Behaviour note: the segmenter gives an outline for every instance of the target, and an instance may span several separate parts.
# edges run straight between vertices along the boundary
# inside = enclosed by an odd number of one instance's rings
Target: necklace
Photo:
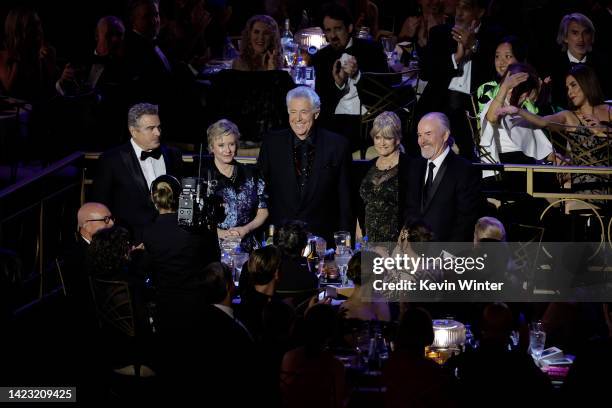
[[[390,155],[386,158],[383,158],[379,157],[376,163],[376,167],[380,170],[389,170],[394,167],[398,164],[399,153],[400,152],[396,151]],[[383,159],[388,159],[386,160]]]

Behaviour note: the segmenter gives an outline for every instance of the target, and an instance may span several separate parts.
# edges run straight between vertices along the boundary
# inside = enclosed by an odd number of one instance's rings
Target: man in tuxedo
[[[117,218],[120,223],[130,229],[133,237],[137,242],[141,242],[143,228],[154,220],[158,214],[150,197],[150,187],[152,182],[161,175],[166,174],[181,176],[182,158],[181,153],[176,149],[161,145],[160,140],[161,132],[157,106],[146,103],[140,103],[131,107],[128,113],[128,127],[131,137],[130,141],[113,150],[104,153],[99,161],[97,175],[94,181],[92,195],[95,201],[105,204]]]
[[[157,44],[157,40],[160,29],[159,3],[155,0],[132,0],[129,4],[129,12],[132,29],[126,34],[126,65],[131,86],[132,98],[144,99],[159,103],[163,102],[167,98],[171,85],[172,67],[167,57]]]
[[[496,44],[501,35],[499,30],[482,20],[488,5],[488,0],[460,0],[457,5],[454,25],[445,24],[436,26],[430,30],[428,44],[421,56],[421,77],[428,83],[418,104],[417,118],[428,112],[437,111],[446,113],[450,119],[454,137],[461,155],[471,160],[475,159],[474,145],[465,112],[473,112],[471,96],[481,84],[494,79],[494,56]]]
[[[360,81],[362,72],[388,72],[387,60],[381,45],[372,41],[352,37],[353,31],[352,19],[347,9],[340,5],[333,3],[326,5],[323,9],[323,28],[329,45],[316,53],[312,59],[316,77],[316,91],[320,95],[322,102],[321,120],[323,125],[351,139],[351,150],[356,150],[360,141],[355,139],[359,132],[360,117],[362,113],[360,97]]]
[[[423,116],[418,125],[418,142],[421,152],[422,159],[415,160],[412,170],[408,188],[409,193],[406,214],[407,219],[419,219],[425,222],[432,230],[437,241],[444,242],[472,242],[474,227],[481,203],[480,186],[481,176],[476,168],[467,160],[455,154],[450,148],[451,143],[449,121],[443,113],[433,112]]]
[[[269,223],[277,225],[286,220],[299,220],[307,223],[309,231],[326,239],[328,243],[333,242],[333,231],[344,230],[352,231],[349,180],[350,153],[348,141],[342,137],[317,126],[315,122],[319,115],[321,103],[318,94],[310,88],[301,86],[289,91],[286,98],[289,117],[290,129],[273,132],[264,137],[258,160],[258,165],[267,187],[269,196]]]

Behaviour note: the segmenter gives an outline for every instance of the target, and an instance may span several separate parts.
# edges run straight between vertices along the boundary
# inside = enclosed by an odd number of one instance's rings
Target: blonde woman
[[[231,236],[236,236],[241,238],[245,250],[250,251],[254,245],[251,234],[264,223],[268,216],[267,201],[264,181],[255,167],[248,167],[239,163],[235,160],[240,136],[239,128],[232,122],[225,119],[221,119],[210,126],[207,131],[209,152],[213,155],[213,164],[211,168],[217,181],[216,194],[223,200],[226,216],[224,220],[218,224],[218,235],[220,239],[225,239]]]
[[[283,55],[280,40],[280,35],[278,26],[275,20],[269,16],[265,15],[255,15],[248,20],[242,34],[240,50],[240,54],[233,62],[232,69],[244,71],[262,71],[282,69],[282,61]]]

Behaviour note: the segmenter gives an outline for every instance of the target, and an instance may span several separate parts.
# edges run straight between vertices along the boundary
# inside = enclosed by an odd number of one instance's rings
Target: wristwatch
[[[479,47],[479,41],[477,40],[476,39],[474,43],[470,48],[470,49],[472,53],[476,53],[478,51]]]

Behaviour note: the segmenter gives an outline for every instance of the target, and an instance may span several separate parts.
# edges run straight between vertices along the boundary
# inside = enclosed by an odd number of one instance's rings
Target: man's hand
[[[69,81],[74,80],[76,75],[76,71],[74,67],[69,63],[67,63],[64,68],[61,75],[60,80],[60,82],[64,83],[65,81]]]
[[[455,61],[458,63],[462,62],[463,60],[471,55],[471,48],[476,42],[475,27],[476,29],[476,21],[472,21],[472,22],[469,28],[465,28],[460,26],[454,26],[451,31],[451,36],[458,44],[457,48],[457,52],[455,54]]]
[[[342,68],[346,73],[348,76],[352,78],[357,74],[358,70],[358,66],[356,58],[353,56],[348,56],[342,64]]]
[[[332,69],[332,74],[335,82],[337,86],[342,87],[346,82],[347,78],[347,74],[343,69],[341,65],[340,59],[337,59],[334,63]]]

